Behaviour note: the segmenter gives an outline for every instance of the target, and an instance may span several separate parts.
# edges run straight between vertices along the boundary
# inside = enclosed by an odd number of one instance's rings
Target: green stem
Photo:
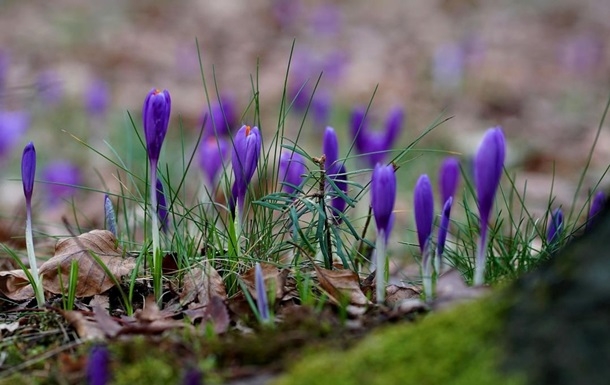
[[[32,228],[31,213],[31,202],[26,202],[26,246],[30,267],[32,274],[33,282],[30,282],[33,286],[37,302],[39,308],[43,307],[45,303],[45,299],[42,284],[39,276],[37,264],[35,254],[33,240]]]

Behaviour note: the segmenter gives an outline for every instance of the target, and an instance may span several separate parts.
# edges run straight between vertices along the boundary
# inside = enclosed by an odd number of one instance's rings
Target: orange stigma
[[[157,95],[161,93],[162,92],[158,89],[155,89],[153,93],[155,95]]]
[[[245,130],[245,134],[246,136],[250,135],[251,127],[247,125]]]

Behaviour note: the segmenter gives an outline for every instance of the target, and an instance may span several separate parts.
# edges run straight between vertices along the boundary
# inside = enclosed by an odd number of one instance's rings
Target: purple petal
[[[404,112],[402,108],[398,107],[394,107],[388,114],[388,115],[385,127],[385,136],[384,151],[388,151],[392,149],[396,141],[400,135],[403,125],[404,116]]]
[[[257,304],[259,315],[262,321],[265,322],[269,321],[270,317],[269,312],[269,308],[267,294],[264,278],[262,273],[262,269],[258,261],[255,266],[255,288],[257,296]]]
[[[93,346],[89,355],[87,366],[87,380],[89,385],[107,385],[110,381],[110,373],[109,369],[110,359],[110,355],[108,349],[104,346]]]
[[[416,184],[414,191],[414,212],[420,250],[423,254],[432,231],[434,216],[434,200],[432,186],[429,177],[425,174],[421,175]]]
[[[161,229],[165,234],[169,229],[169,221],[168,208],[163,186],[161,180],[157,177],[156,186],[157,210],[157,214],[161,225]]]
[[[64,160],[57,160],[49,163],[45,166],[42,172],[42,179],[45,183],[46,197],[48,202],[52,205],[58,203],[63,199],[69,198],[71,196],[76,192],[77,187],[81,182],[81,175],[79,167],[70,161]]]
[[[90,83],[85,95],[85,107],[88,114],[92,117],[97,118],[104,117],[106,114],[109,106],[110,98],[110,91],[107,83],[103,79],[97,78]]]
[[[278,176],[279,180],[282,184],[282,190],[289,194],[294,194],[296,188],[300,186],[303,180],[303,176],[306,172],[306,169],[303,156],[295,152],[285,150],[282,152],[279,163],[279,174]]]
[[[209,136],[202,145],[200,152],[200,165],[207,179],[209,187],[215,186],[218,175],[224,170],[224,163],[228,160],[229,150],[229,142],[221,137]]]
[[[590,231],[591,227],[596,220],[597,215],[602,211],[605,206],[606,202],[606,194],[602,191],[598,191],[595,195],[591,204],[591,206],[588,214],[586,227],[586,231]]]
[[[450,221],[450,216],[452,205],[453,198],[450,196],[446,201],[443,207],[439,229],[438,233],[437,246],[437,254],[438,258],[441,258],[444,251],[445,243]]]
[[[548,225],[547,234],[547,244],[551,245],[559,240],[560,236],[563,231],[563,226],[564,218],[562,210],[558,207],[552,214]]]
[[[166,90],[161,91],[157,89],[152,89],[148,94],[144,102],[143,109],[143,122],[148,155],[151,162],[156,162],[159,158],[162,145],[167,132],[171,108],[171,100],[169,92]]]
[[[323,139],[323,152],[326,158],[325,165],[325,170],[331,170],[335,165],[339,157],[339,148],[338,139],[335,132],[335,130],[330,126],[326,128]]]
[[[390,223],[396,196],[396,178],[393,164],[385,165],[377,164],[373,170],[371,184],[371,204],[373,213],[376,223],[378,233],[382,231],[389,237]]]
[[[33,142],[29,142],[25,147],[23,152],[21,165],[21,169],[23,188],[25,197],[27,203],[31,202],[31,199],[33,191],[36,168],[36,151]]]
[[[488,130],[484,136],[479,146],[474,163],[474,176],[479,210],[480,214],[481,228],[486,228],[502,174],[505,158],[506,145],[503,133],[500,127],[496,127]]]
[[[256,169],[261,148],[261,142],[260,133],[258,128],[244,125],[236,134],[234,141],[234,145],[232,157],[232,161],[235,179],[236,198],[242,202],[250,182]]]
[[[28,113],[24,111],[0,111],[0,159],[7,157],[12,149],[16,146],[19,141],[28,129],[30,121],[30,117]]]
[[[454,157],[447,157],[441,165],[439,175],[439,184],[440,192],[441,204],[444,204],[449,198],[454,196],[457,188],[460,170],[459,167],[459,160]]]
[[[347,171],[344,163],[337,163],[332,167],[337,170],[335,172],[333,171],[329,172],[329,176],[333,181],[338,189],[345,194],[349,193],[348,192],[347,175]],[[342,218],[337,214],[344,212],[347,205],[347,203],[344,198],[340,196],[336,191],[331,194],[331,206],[333,209],[333,213],[335,217],[335,222],[340,223]]]

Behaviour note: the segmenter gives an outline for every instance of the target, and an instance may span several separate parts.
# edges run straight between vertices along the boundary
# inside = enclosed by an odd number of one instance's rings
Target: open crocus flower
[[[606,203],[606,194],[602,191],[598,191],[595,195],[591,204],[587,218],[586,231],[590,231],[592,225],[596,222],[596,217],[603,209]]]
[[[280,156],[278,178],[282,186],[282,190],[291,195],[299,188],[303,180],[303,176],[306,172],[305,162],[303,156],[295,152],[284,150]]]
[[[547,229],[547,244],[553,247],[560,239],[563,229],[564,217],[561,208],[557,208],[552,212]]]
[[[32,284],[36,296],[38,308],[43,308],[45,301],[42,284],[38,273],[38,269],[34,249],[32,229],[32,211],[31,207],[36,169],[36,151],[33,142],[29,142],[24,149],[22,157],[21,170],[23,189],[26,202],[26,231],[25,235],[26,241],[26,245],[32,278]]]
[[[364,155],[367,163],[370,167],[374,167],[378,163],[384,163],[387,159],[387,153],[391,150],[401,131],[404,115],[402,108],[396,107],[389,112],[384,130],[371,131],[369,127],[365,108],[357,108],[353,110],[351,117],[351,129],[355,142],[356,149],[360,154]]]
[[[377,303],[383,303],[385,300],[385,273],[386,257],[385,252],[394,217],[393,212],[396,195],[396,178],[393,164],[385,165],[377,164],[373,172],[371,182],[371,206],[377,229],[376,252],[376,291]]]
[[[479,211],[480,229],[480,239],[475,264],[475,268],[474,285],[482,285],[484,281],[485,266],[486,260],[487,239],[489,218],[502,174],[505,158],[506,147],[504,135],[500,127],[495,127],[488,130],[484,136],[479,146],[474,162],[474,178]]]
[[[224,169],[225,163],[228,159],[229,151],[229,142],[222,137],[210,136],[206,140],[205,138],[200,151],[200,157],[199,162],[207,181],[208,187],[213,191],[217,183],[217,179],[219,175]]]
[[[419,244],[422,257],[422,276],[425,295],[427,299],[431,299],[432,295],[432,268],[431,259],[433,251],[430,245],[430,239],[432,231],[434,216],[434,198],[431,183],[429,177],[425,174],[420,176],[416,184],[414,191],[414,212]]]
[[[237,219],[240,223],[243,215],[244,203],[246,193],[249,184],[257,167],[259,157],[262,143],[259,128],[243,125],[236,134],[233,143],[232,163],[235,179],[233,189],[234,187],[236,206],[238,210]]]

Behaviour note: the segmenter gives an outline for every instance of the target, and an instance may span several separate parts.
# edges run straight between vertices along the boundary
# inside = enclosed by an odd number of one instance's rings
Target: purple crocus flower
[[[103,345],[93,346],[90,352],[87,364],[87,381],[88,385],[107,385],[110,381],[110,354],[107,348]]]
[[[200,165],[207,179],[208,186],[213,189],[216,185],[217,177],[224,169],[225,163],[228,159],[229,151],[229,142],[222,137],[210,136],[206,139],[205,139],[200,150]]]
[[[11,151],[28,129],[30,121],[30,117],[28,113],[24,111],[0,111],[0,160],[6,158]]]
[[[463,80],[465,67],[465,54],[464,49],[460,44],[454,43],[447,43],[449,44],[444,44],[437,48],[434,54],[432,72],[434,86],[440,89],[455,89],[459,87]]]
[[[97,119],[104,118],[108,110],[110,99],[110,91],[107,82],[106,82],[100,78],[95,78],[90,83],[86,91],[84,100],[85,104],[85,108],[90,117]]]
[[[266,287],[261,267],[258,261],[255,266],[255,287],[257,298],[257,306],[259,315],[262,323],[265,323],[270,321],[269,307]]]
[[[190,369],[185,373],[182,384],[185,385],[201,385],[203,382],[203,374],[200,370],[196,369],[192,368],[194,369]]]
[[[446,238],[448,232],[450,221],[450,215],[453,199],[451,195],[444,204],[438,233],[437,244],[437,257],[435,263],[435,269],[438,275],[441,273],[442,257],[444,250],[445,246]]]
[[[227,95],[219,97],[218,101],[210,102],[210,105],[205,107],[201,122],[205,121],[204,134],[204,140],[210,136],[214,136],[218,137],[228,135],[235,129],[238,123],[237,113],[235,107],[235,99]],[[208,120],[204,119],[206,115],[208,115]]]
[[[164,191],[163,185],[160,179],[157,177],[156,184],[157,210],[157,214],[160,222],[161,229],[165,234],[169,229],[169,216],[167,202]]]
[[[547,230],[547,244],[552,245],[559,241],[560,236],[563,231],[563,227],[564,217],[561,208],[556,208],[553,212],[550,219]]]
[[[378,303],[383,303],[385,299],[385,271],[386,259],[385,250],[393,224],[394,217],[393,212],[396,194],[396,178],[393,164],[387,165],[377,164],[373,170],[371,182],[371,206],[377,229],[377,238],[375,251],[376,265],[376,299]]]
[[[393,164],[385,165],[377,164],[373,172],[371,182],[371,203],[373,214],[376,224],[378,233],[381,233],[386,239],[389,238],[389,230],[391,226],[392,214],[396,196],[396,178]]]
[[[602,211],[605,206],[606,202],[606,194],[602,191],[598,191],[595,195],[591,204],[587,219],[586,227],[586,231],[590,231],[592,226],[596,220],[596,216]]]
[[[325,169],[329,172],[334,172],[333,167],[335,170],[338,166],[336,163],[339,157],[339,148],[338,139],[335,130],[330,126],[326,128],[323,139],[323,153],[326,159],[325,162]]]
[[[45,166],[42,172],[42,179],[46,184],[46,198],[50,206],[60,203],[63,199],[69,199],[76,191],[77,187],[81,182],[81,175],[78,166],[67,160],[57,160],[49,163]]]
[[[257,166],[262,144],[259,128],[244,125],[238,131],[235,136],[233,143],[232,163],[235,179],[234,185],[236,196],[237,207],[239,210],[239,216],[243,215],[243,209],[244,201],[248,186]]]
[[[331,109],[331,96],[329,92],[325,90],[317,90],[312,101],[311,109],[312,113],[312,117],[316,127],[322,127],[326,125],[329,120],[330,113]]]
[[[478,251],[475,263],[475,270],[474,285],[481,285],[484,280],[485,263],[487,243],[487,230],[489,218],[502,174],[505,158],[506,147],[504,135],[500,127],[495,127],[488,130],[482,140],[477,151],[474,162],[474,178],[479,211],[480,229],[480,239]]]
[[[426,254],[429,241],[432,231],[434,215],[434,200],[432,186],[429,178],[425,173],[419,177],[414,190],[414,212],[419,244],[422,255]]]
[[[303,176],[306,172],[305,162],[303,156],[295,152],[284,150],[280,157],[278,178],[282,185],[282,190],[291,195],[294,194],[301,184],[303,180]]]
[[[24,195],[25,195],[27,205],[30,205],[33,192],[34,182],[36,170],[36,151],[33,142],[29,142],[24,149],[22,158],[21,169],[22,178]]]
[[[385,130],[377,130],[373,131],[369,129],[368,122],[365,115],[366,111],[364,108],[357,108],[353,110],[351,118],[352,135],[354,136],[356,149],[360,154],[364,155],[367,162],[370,167],[374,167],[377,163],[385,163],[387,154],[391,149],[400,133],[404,116],[403,109],[396,107],[389,112],[385,127]]]
[[[442,163],[440,168],[439,177],[439,186],[440,192],[441,204],[444,204],[449,198],[454,196],[457,188],[459,177],[460,172],[458,159],[454,157],[447,157]]]
[[[157,164],[164,139],[168,129],[169,120],[171,109],[171,100],[169,92],[166,90],[161,91],[157,89],[152,89],[145,99],[143,107],[143,122],[148,156],[151,163],[151,167]]]
[[[332,167],[338,170],[336,173],[329,174],[329,178],[333,181],[339,191],[340,191],[344,194],[348,194],[348,186],[347,171],[344,163],[340,163]],[[335,191],[331,196],[331,206],[334,215],[334,219],[336,223],[341,223],[342,219],[339,213],[343,213],[346,208],[347,204],[346,200]]]

